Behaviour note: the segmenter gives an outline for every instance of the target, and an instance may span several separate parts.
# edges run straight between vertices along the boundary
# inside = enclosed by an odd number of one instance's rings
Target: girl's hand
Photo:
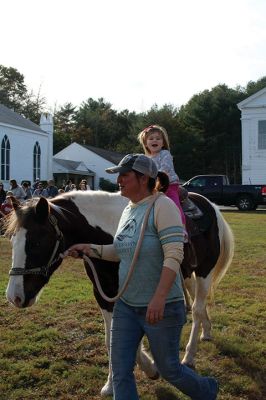
[[[68,256],[70,256],[74,258],[82,258],[84,254],[88,256],[89,256],[90,252],[90,244],[84,243],[86,244],[76,244],[72,246],[61,255],[62,258],[64,258]]]

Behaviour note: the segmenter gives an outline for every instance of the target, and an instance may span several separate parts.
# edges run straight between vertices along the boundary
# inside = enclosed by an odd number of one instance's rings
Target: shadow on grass
[[[170,390],[172,389],[162,388],[156,388],[155,392],[156,398],[158,400],[180,400],[180,397],[179,397]]]
[[[249,211],[241,211],[237,209],[221,209],[219,210],[223,213],[227,213],[229,214],[231,213],[235,213],[247,215],[259,215],[266,214],[266,209],[260,209]]]
[[[261,393],[254,393],[248,392],[248,400],[266,400],[266,389],[265,380],[266,370],[265,365],[262,369],[261,365],[256,364],[256,361],[251,359],[246,355],[245,356],[238,353],[232,348],[229,348],[228,345],[225,345],[221,342],[216,341],[215,344],[218,349],[219,349],[220,353],[234,360],[234,362],[237,366],[243,370],[245,375],[250,377],[256,384],[260,392]]]

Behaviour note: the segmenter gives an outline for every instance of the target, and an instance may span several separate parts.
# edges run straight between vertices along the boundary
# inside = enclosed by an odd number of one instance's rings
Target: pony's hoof
[[[200,339],[200,341],[212,341],[212,337],[210,336],[201,336]]]
[[[113,390],[112,383],[111,385],[108,381],[103,387],[104,388],[102,388],[100,393],[102,397],[111,396],[113,395]]]
[[[189,368],[193,370],[196,370],[195,364],[184,361],[182,361],[181,364],[185,365]]]

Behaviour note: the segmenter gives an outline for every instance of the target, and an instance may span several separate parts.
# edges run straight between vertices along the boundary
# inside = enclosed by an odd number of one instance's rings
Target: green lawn
[[[50,400],[54,399],[91,400],[100,399],[99,392],[106,378],[108,369],[108,360],[104,344],[104,330],[101,315],[92,295],[91,285],[86,277],[81,261],[66,260],[54,275],[35,306],[27,309],[19,310],[8,304],[5,298],[5,290],[8,280],[8,272],[11,262],[11,249],[8,239],[0,238],[0,271],[1,275],[0,290],[1,295],[0,300],[0,400]],[[197,358],[197,370],[204,375],[210,374],[216,377],[220,383],[219,400],[262,400],[266,398],[264,383],[265,379],[265,329],[266,309],[265,304],[266,234],[266,212],[241,213],[237,212],[224,212],[223,214],[234,231],[236,243],[235,256],[232,265],[216,291],[214,304],[209,307],[213,326],[213,341],[200,343]],[[188,398],[161,381],[148,381],[138,369],[136,375],[141,400],[184,400]],[[190,314],[183,334],[181,351],[183,355],[190,328]]]

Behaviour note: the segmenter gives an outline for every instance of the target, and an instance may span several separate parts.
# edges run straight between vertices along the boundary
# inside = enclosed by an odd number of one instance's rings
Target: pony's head
[[[51,275],[61,262],[60,253],[63,249],[63,237],[58,227],[56,218],[50,213],[50,204],[44,197],[38,200],[34,200],[26,205],[20,206],[14,203],[13,206],[14,210],[8,219],[8,223],[6,231],[6,235],[11,237],[12,247],[12,266],[10,272],[10,277],[6,293],[8,301],[18,307],[26,307],[35,303],[37,295],[43,286],[48,282]]]

